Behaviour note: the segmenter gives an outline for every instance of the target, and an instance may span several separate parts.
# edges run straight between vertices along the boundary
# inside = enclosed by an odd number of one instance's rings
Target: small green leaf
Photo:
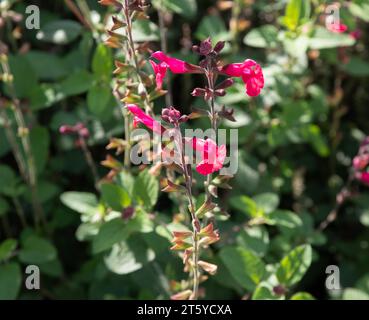
[[[9,210],[9,205],[8,203],[4,198],[0,197],[0,217],[6,214]]]
[[[150,174],[148,170],[146,169],[139,174],[135,182],[133,194],[137,197],[139,201],[141,201],[146,208],[151,209],[156,203],[158,199],[159,189],[159,184],[157,180],[154,176]]]
[[[25,56],[34,70],[38,78],[42,80],[57,80],[67,75],[67,70],[63,62],[63,60],[56,55],[51,53],[42,52],[42,51],[33,50],[28,52]]]
[[[60,45],[64,45],[69,43],[73,41],[81,34],[82,30],[82,25],[72,20],[59,20],[57,21],[52,21],[48,23],[37,32],[36,37],[37,39],[45,42],[49,42]]]
[[[111,252],[105,259],[105,263],[109,270],[115,273],[120,275],[127,274],[131,273],[140,269],[146,264],[155,259],[155,255],[154,251],[147,246],[139,237],[133,241],[123,242],[115,244]]]
[[[309,39],[309,49],[323,49],[341,47],[351,46],[355,44],[354,38],[347,34],[337,33],[330,32],[330,31],[323,27],[316,27],[315,33],[314,33],[313,37]]]
[[[30,235],[22,241],[22,247],[19,253],[19,258],[21,262],[35,264],[48,262],[53,260],[57,257],[57,253],[56,249],[52,243],[48,240],[40,237],[36,235]]]
[[[156,0],[154,3],[157,8],[167,10],[176,13],[185,17],[189,19],[193,18],[196,15],[197,11],[197,4],[196,0]]]
[[[111,89],[109,85],[110,84],[102,83],[95,83],[89,90],[87,96],[87,104],[90,111],[94,114],[98,116],[104,115],[104,114],[109,106],[109,102],[110,102],[112,96]]]
[[[49,153],[50,137],[47,128],[38,126],[31,129],[30,134],[30,139],[32,151],[36,167],[37,174],[41,174],[45,167],[48,160]]]
[[[64,192],[61,196],[60,198],[62,203],[66,206],[75,211],[82,214],[91,214],[91,215],[97,212],[98,205],[98,201],[95,195],[91,193],[69,191],[71,192]]]
[[[120,211],[131,204],[131,200],[129,195],[127,191],[118,185],[105,183],[101,185],[102,198],[113,210]]]
[[[315,299],[310,293],[306,292],[297,292],[299,293],[295,293],[290,299],[291,300],[315,300]]]
[[[254,197],[253,198],[258,208],[262,210],[265,214],[268,214],[272,212],[278,207],[279,203],[279,197],[277,194],[271,193],[261,193],[263,194],[259,194]]]
[[[149,20],[137,20],[133,25],[133,30],[132,34],[133,40],[134,38],[136,42],[155,41],[156,41],[160,39],[158,26]]]
[[[76,72],[72,74],[67,78],[63,81],[62,81],[60,85],[59,90],[64,96],[68,96],[81,94],[89,90],[89,89],[92,85],[94,79],[92,75],[88,72],[84,70],[81,70]]]
[[[271,286],[268,284],[264,282],[261,282],[256,288],[252,296],[252,300],[279,300],[283,298],[284,297],[279,297],[274,294]]]
[[[16,248],[17,246],[17,240],[13,239],[7,239],[1,243],[0,246],[0,261],[8,259]]]
[[[365,292],[355,288],[346,288],[343,293],[343,295],[342,299],[345,300],[369,300],[369,294]]]
[[[224,247],[220,252],[220,257],[222,261],[225,265],[235,280],[243,287],[252,292],[256,287],[262,280],[265,274],[265,266],[262,260],[256,255],[250,251],[240,247]]]
[[[17,298],[21,285],[22,277],[21,273],[21,269],[18,263],[7,263],[9,264],[0,265],[0,300],[12,300]]]
[[[16,182],[16,177],[14,171],[9,167],[5,165],[0,165],[0,182],[1,180],[0,187],[0,193],[3,193],[8,194],[10,189]]]
[[[99,44],[96,49],[93,57],[92,64],[92,71],[100,78],[104,79],[108,81],[110,78],[112,72],[113,66],[113,58],[112,54],[111,49],[103,44]]]
[[[250,31],[244,38],[243,42],[247,45],[252,47],[261,48],[273,48],[277,47],[278,41],[278,31],[276,27],[272,25],[265,25],[258,28],[255,28]]]
[[[204,40],[210,36],[213,40],[214,44],[219,41],[226,41],[230,39],[230,35],[228,32],[223,20],[219,16],[215,15],[206,15],[201,21],[196,31],[195,35],[198,40]]]
[[[289,287],[295,284],[301,280],[310,266],[312,259],[312,250],[310,245],[302,245],[297,247],[288,253],[281,261],[276,273],[276,275],[280,283],[285,285]]]
[[[259,209],[255,201],[249,197],[245,195],[241,196],[230,198],[230,202],[233,207],[252,218],[261,217],[264,215],[263,211]]]

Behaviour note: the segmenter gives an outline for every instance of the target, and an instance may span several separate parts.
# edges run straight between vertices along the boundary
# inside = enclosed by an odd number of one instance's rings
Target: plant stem
[[[167,38],[167,29],[165,25],[165,22],[164,17],[165,13],[163,10],[159,9],[158,10],[159,26],[161,47],[162,51],[166,54],[168,53]],[[165,78],[165,80],[167,89],[167,93],[165,96],[166,104],[167,106],[171,106],[173,105],[172,92],[171,83],[169,75]]]
[[[12,152],[16,161],[19,171],[22,177],[26,182],[27,180],[27,170],[26,165],[24,161],[23,156],[20,149],[19,148],[16,137],[11,127],[9,118],[5,110],[4,110],[2,104],[0,107],[0,111],[4,122],[3,126],[4,126],[6,136],[12,150]],[[1,99],[0,102],[1,104]]]
[[[85,157],[87,163],[92,173],[94,179],[94,183],[96,190],[99,190],[99,184],[98,186],[99,178],[96,166],[93,160],[92,154],[91,153],[87,145],[86,141],[84,137],[80,136],[80,144]]]
[[[14,114],[15,119],[17,123],[18,129],[19,134],[26,159],[28,172],[27,175],[27,182],[31,190],[32,208],[33,206],[35,226],[37,230],[38,229],[41,221],[46,226],[46,221],[43,209],[38,198],[37,191],[37,176],[34,158],[32,151],[31,144],[29,136],[29,130],[26,124],[21,108],[19,99],[17,98],[13,81],[9,81],[8,84],[9,91],[13,104],[12,110]],[[7,61],[7,59],[3,59],[1,63],[4,73],[10,75],[11,71]]]
[[[24,211],[20,203],[18,198],[14,196],[13,198],[12,196],[12,201],[14,205],[18,216],[21,222],[23,228],[26,228],[28,225],[25,216]]]
[[[216,139],[217,129],[218,126],[217,121],[217,117],[215,109],[215,99],[214,95],[215,83],[215,77],[212,72],[207,71],[206,73],[206,77],[208,82],[208,86],[212,94],[210,100],[209,104],[210,108],[210,115],[211,127],[213,131],[214,136],[214,140]],[[212,174],[207,174],[207,179],[205,183],[206,201],[210,200],[212,197],[209,188],[210,185],[212,180]]]
[[[181,162],[183,170],[183,174],[185,181],[190,214],[191,214],[193,234],[192,238],[193,250],[193,264],[192,268],[193,276],[193,286],[192,299],[197,300],[198,296],[199,282],[200,275],[198,262],[199,260],[199,236],[198,234],[201,228],[200,222],[196,216],[196,212],[195,207],[193,202],[192,187],[192,177],[188,171],[188,167],[186,163],[183,145],[183,141],[180,129],[178,125],[176,125],[179,135],[178,147],[180,148]]]
[[[134,42],[132,34],[132,19],[130,14],[129,5],[129,1],[125,0],[124,5],[123,11],[125,18],[126,26],[126,30],[128,41],[129,46],[130,56],[133,62],[133,66],[134,66],[136,72],[136,76],[139,83],[139,89],[143,91],[141,94],[144,96],[144,101],[145,109],[146,113],[148,113],[152,114],[152,107],[150,102],[149,99],[148,93],[144,84],[141,76],[140,71],[137,55],[136,54]]]

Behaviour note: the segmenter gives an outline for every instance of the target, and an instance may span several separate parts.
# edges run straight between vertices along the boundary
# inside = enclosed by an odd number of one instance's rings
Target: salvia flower
[[[160,51],[159,51],[152,53],[151,57],[154,58],[162,63],[163,61],[171,71],[172,72],[177,74],[190,73],[201,73],[201,68],[195,65],[186,62],[182,60],[167,56],[167,55]]]
[[[203,159],[197,164],[196,168],[197,172],[203,175],[207,175],[215,172],[220,170],[223,166],[224,161],[226,156],[226,146],[222,145],[218,147],[216,143],[212,139],[208,138],[207,140],[195,138],[192,141],[193,149],[201,153]]]
[[[133,126],[136,127],[138,123],[142,123],[154,132],[160,134],[161,134],[166,130],[160,124],[160,123],[155,120],[150,116],[144,112],[141,108],[134,104],[128,104],[126,107],[134,116]]]
[[[344,24],[339,22],[336,22],[332,23],[327,23],[326,26],[328,30],[334,33],[342,33],[346,31],[347,31],[348,28],[347,25]]]
[[[251,59],[247,59],[242,63],[234,63],[226,65],[220,68],[220,72],[228,76],[235,77],[241,77],[245,85],[246,89],[246,93],[250,96],[256,96],[260,94],[261,90],[264,86],[264,78],[261,66]]]
[[[165,77],[168,67],[167,63],[163,62],[162,62],[158,64],[151,60],[150,61],[151,65],[155,74],[156,85],[158,89],[162,89],[163,81]]]

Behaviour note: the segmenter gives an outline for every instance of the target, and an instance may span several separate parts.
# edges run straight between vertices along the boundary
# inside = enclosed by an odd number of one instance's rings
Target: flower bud
[[[192,91],[191,95],[197,97],[204,96],[206,92],[206,90],[202,88],[196,88]]]
[[[182,115],[181,114],[178,110],[171,106],[172,107],[166,108],[165,107],[162,111],[162,119],[166,122],[174,124],[178,124],[179,121]]]
[[[212,50],[212,45],[210,37],[200,43],[199,50],[199,54],[202,55],[206,56],[210,54]]]
[[[218,42],[217,42],[214,48],[214,50],[216,53],[220,53],[223,49],[225,45],[225,41],[220,41]]]

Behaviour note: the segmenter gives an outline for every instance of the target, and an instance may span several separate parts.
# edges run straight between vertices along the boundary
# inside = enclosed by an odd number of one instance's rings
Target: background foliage
[[[214,41],[227,40],[223,59],[231,63],[251,57],[262,64],[267,85],[258,99],[248,99],[241,82],[231,88],[221,102],[235,110],[236,123],[223,121],[220,127],[239,129],[239,168],[230,189],[219,194],[220,202],[229,215],[220,215],[216,221],[222,238],[208,253],[207,260],[218,264],[218,273],[202,285],[206,299],[336,299],[369,298],[369,210],[368,189],[355,183],[356,195],[341,207],[335,221],[322,231],[319,226],[336,204],[336,196],[347,180],[352,159],[356,154],[360,143],[369,131],[368,119],[369,37],[369,7],[367,2],[358,0],[342,3],[340,14],[349,31],[361,30],[361,38],[355,39],[347,33],[332,33],[324,27],[324,1],[288,1],[244,0],[226,1],[154,0],[148,11],[151,22],[134,22],[134,39],[139,42],[148,41],[153,50],[160,49],[159,9],[168,30],[168,51],[175,56],[194,62],[198,59],[191,51],[192,44],[211,36]],[[116,52],[103,45],[105,25],[110,20],[108,11],[94,0],[78,1],[83,19],[78,19],[64,1],[12,1],[13,14],[24,14],[26,6],[31,2],[41,8],[41,30],[27,30],[22,22],[3,24],[0,32],[3,40],[10,47],[9,64],[14,78],[15,92],[27,123],[38,176],[38,197],[45,212],[47,223],[37,230],[32,223],[31,192],[20,176],[5,131],[5,120],[1,116],[0,141],[0,219],[0,299],[82,299],[167,299],[179,286],[184,276],[181,260],[169,250],[172,231],[184,228],[183,199],[159,192],[159,180],[146,170],[121,171],[114,183],[104,183],[99,192],[94,189],[94,178],[74,137],[58,134],[60,125],[82,122],[90,129],[88,144],[101,179],[109,171],[100,164],[110,152],[104,149],[110,137],[121,137],[125,129],[119,105],[112,94],[112,74]],[[174,105],[188,114],[193,106],[202,108],[202,101],[189,95],[197,84],[195,76],[172,77]],[[42,287],[38,292],[24,289],[24,268],[31,263],[41,267]],[[342,290],[327,291],[325,287],[326,267],[332,264],[339,265]],[[129,206],[135,207],[135,215],[129,220],[122,218],[122,212]],[[203,199],[202,178],[196,175],[198,181],[197,204]],[[189,124],[194,127],[207,128],[206,119],[196,119]],[[18,129],[13,113],[6,108],[14,132]],[[154,103],[158,114],[166,101],[164,96]],[[1,97],[9,97],[9,87],[2,82]],[[22,226],[18,215],[20,210],[24,212],[28,226]],[[147,62],[147,72],[152,73]]]

